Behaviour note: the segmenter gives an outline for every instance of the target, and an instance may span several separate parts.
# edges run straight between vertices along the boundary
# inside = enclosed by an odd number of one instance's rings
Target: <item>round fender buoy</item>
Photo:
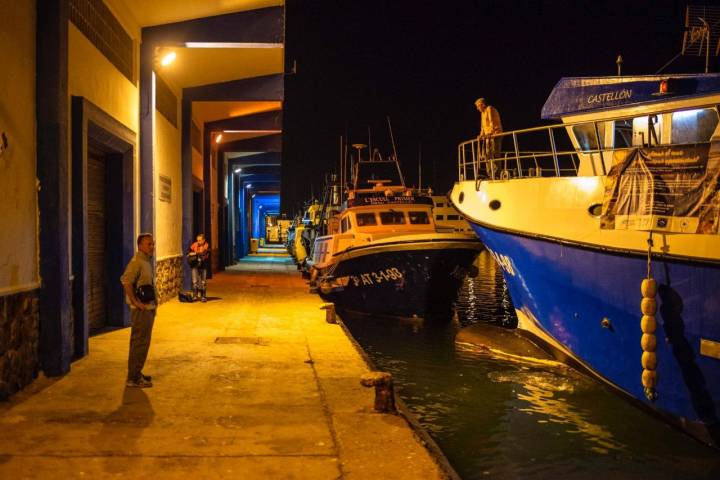
[[[657,365],[657,357],[655,352],[646,351],[642,353],[641,361],[642,367],[646,370],[655,370]]]
[[[655,298],[657,291],[657,284],[654,278],[647,278],[642,281],[641,286],[641,293],[643,297],[648,298]]]
[[[643,315],[641,319],[641,331],[646,334],[651,334],[655,333],[657,325],[656,319],[654,315]]]
[[[643,334],[641,338],[641,346],[644,352],[655,352],[657,345],[657,341],[655,335],[651,334]]]
[[[654,315],[656,312],[656,300],[653,298],[643,298],[641,301],[641,312],[645,315]]]
[[[652,370],[645,369],[642,373],[642,383],[645,388],[654,388],[657,384],[657,376],[656,371]]]

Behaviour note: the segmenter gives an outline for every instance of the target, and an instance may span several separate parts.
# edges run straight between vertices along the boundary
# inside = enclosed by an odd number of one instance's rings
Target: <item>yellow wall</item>
[[[182,123],[181,112],[178,112],[178,128],[174,127],[160,112],[154,109],[155,121],[155,142],[154,146],[155,178],[155,217],[156,239],[156,259],[162,259],[183,254],[182,237],[182,182],[181,159],[181,132],[179,127]],[[160,200],[160,175],[171,178],[172,184],[171,203]],[[178,99],[178,107],[181,99],[178,89],[172,89]]]
[[[68,89],[69,97],[76,96],[84,97],[106,113],[136,133],[136,147],[133,161],[135,174],[134,183],[134,216],[135,234],[139,233],[140,178],[139,173],[139,91],[136,84],[130,81],[118,70],[106,58],[73,24],[69,22],[68,43],[69,47],[68,58]],[[68,137],[69,155],[71,155],[71,128],[68,128]],[[135,56],[138,56],[138,41],[134,39]],[[71,116],[70,102],[67,115]],[[72,125],[70,117],[67,125]]]
[[[192,172],[193,176],[199,180],[203,180],[203,158],[202,154],[193,148],[192,151]]]
[[[38,287],[37,224],[36,152],[35,91],[35,1],[11,1],[1,0],[0,5],[0,124],[0,132],[5,132],[10,146],[0,157],[0,242],[3,247],[0,254],[0,295]]]
[[[108,114],[135,132],[138,132],[139,114],[139,95],[137,87],[115,68],[71,22],[69,29],[68,87],[70,95],[82,96],[86,98]]]

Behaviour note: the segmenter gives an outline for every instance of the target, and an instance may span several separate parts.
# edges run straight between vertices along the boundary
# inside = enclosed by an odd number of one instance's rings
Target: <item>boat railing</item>
[[[604,121],[599,121],[559,124],[506,132],[488,137],[478,137],[461,143],[458,147],[458,177],[460,181],[469,180],[507,180],[515,178],[577,176],[582,156],[590,158],[593,163],[593,170],[602,175],[606,174],[605,167],[605,156],[620,148],[604,147]],[[576,135],[582,133],[582,138],[578,137],[578,142],[585,142],[578,148],[573,145],[567,130],[572,129]]]

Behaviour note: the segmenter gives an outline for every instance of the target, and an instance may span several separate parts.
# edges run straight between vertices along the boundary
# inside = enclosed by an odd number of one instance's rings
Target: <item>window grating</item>
[[[102,0],[69,0],[69,12],[70,20],[111,63],[129,80],[134,83],[133,58],[133,41]]]

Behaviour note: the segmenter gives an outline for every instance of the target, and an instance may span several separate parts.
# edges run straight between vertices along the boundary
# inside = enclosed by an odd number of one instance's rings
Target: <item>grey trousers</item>
[[[207,269],[204,267],[199,268],[191,268],[191,276],[193,288],[201,290],[205,290],[206,288]]]
[[[128,381],[138,381],[147,357],[150,345],[156,310],[143,310],[131,308],[131,330],[128,363]]]

